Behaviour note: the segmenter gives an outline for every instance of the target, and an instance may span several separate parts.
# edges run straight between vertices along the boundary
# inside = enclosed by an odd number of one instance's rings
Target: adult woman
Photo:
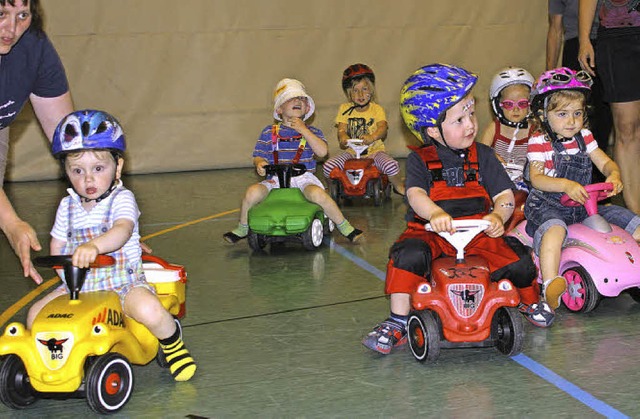
[[[57,124],[62,118],[73,110],[72,102],[64,69],[53,46],[43,31],[39,0],[0,0],[0,185],[3,181],[8,151],[9,127],[26,102],[30,100],[37,118],[46,136],[50,141]],[[17,215],[3,190],[0,193],[0,227],[23,265],[24,276],[31,276],[37,284],[43,280],[30,261],[30,250],[40,250],[41,246],[32,227]]]
[[[638,76],[640,69],[640,9],[640,1],[633,0],[579,0],[579,40],[580,44],[579,59],[582,69],[594,75],[594,65],[602,82],[604,90],[604,100],[610,103],[613,117],[615,136],[614,157],[620,168],[625,189],[624,198],[626,207],[640,215],[640,167],[638,163],[640,156],[640,80]],[[597,38],[596,54],[589,37],[590,29],[597,10],[600,20]]]

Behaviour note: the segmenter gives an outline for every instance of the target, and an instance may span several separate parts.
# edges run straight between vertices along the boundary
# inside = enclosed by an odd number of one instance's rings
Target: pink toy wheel
[[[574,312],[586,313],[592,311],[598,304],[600,300],[600,295],[591,277],[585,269],[579,265],[575,267],[565,270],[563,274],[567,282],[567,290],[562,297],[562,301],[569,311]]]
[[[597,213],[597,202],[605,199],[608,197],[608,193],[613,190],[613,184],[611,183],[603,182],[594,184],[586,185],[585,189],[589,195],[589,197],[584,205],[589,216]],[[565,194],[563,194],[560,199],[560,203],[565,206],[571,207],[580,206],[579,202],[575,201]]]

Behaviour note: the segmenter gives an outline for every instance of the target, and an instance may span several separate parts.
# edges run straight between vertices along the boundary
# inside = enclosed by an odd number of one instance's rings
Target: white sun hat
[[[309,108],[303,119],[306,121],[315,111],[315,104],[312,98],[307,93],[304,85],[299,80],[286,78],[279,81],[274,92],[274,110],[273,115],[276,120],[280,121],[282,120],[277,111],[279,107],[289,100],[298,97],[305,97],[308,101]]]

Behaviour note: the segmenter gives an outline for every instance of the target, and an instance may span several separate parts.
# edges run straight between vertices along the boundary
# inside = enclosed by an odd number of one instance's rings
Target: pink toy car
[[[640,302],[640,251],[640,247],[629,233],[617,226],[609,224],[597,211],[597,202],[606,198],[608,193],[614,186],[610,183],[597,183],[585,187],[590,196],[585,205],[588,216],[583,222],[569,226],[566,242],[562,250],[559,272],[566,278],[568,286],[567,291],[562,298],[563,303],[570,311],[586,313],[595,309],[602,297],[616,297],[626,289],[636,301]],[[533,239],[525,232],[526,221],[522,221],[508,234],[517,238],[528,246],[532,246]],[[581,205],[565,195],[561,199],[561,204],[568,206]]]

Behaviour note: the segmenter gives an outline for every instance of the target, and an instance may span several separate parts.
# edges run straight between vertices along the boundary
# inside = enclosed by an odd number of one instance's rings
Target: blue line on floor
[[[511,358],[522,366],[568,394],[572,397],[581,402],[592,409],[608,418],[627,418],[629,417],[605,403],[597,399],[593,396],[560,376],[544,366],[531,359],[522,353]]]
[[[605,403],[597,399],[593,396],[560,376],[544,366],[534,361],[530,358],[523,354],[511,357],[514,361],[546,381],[552,384],[572,397],[598,413],[610,418],[627,418],[629,417]],[[385,273],[381,271],[361,258],[355,255],[340,245],[331,240],[329,244],[331,249],[348,259],[358,266],[374,275],[381,280],[385,281]]]

